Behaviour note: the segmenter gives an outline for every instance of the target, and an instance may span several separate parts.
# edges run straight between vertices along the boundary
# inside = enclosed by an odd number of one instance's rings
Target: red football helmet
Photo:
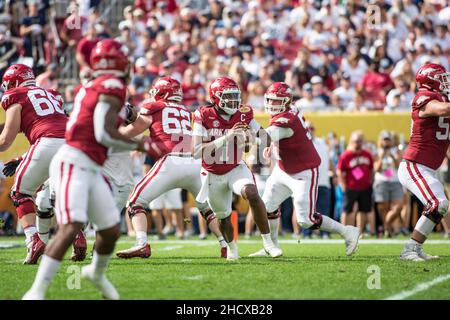
[[[105,39],[98,42],[95,47],[92,51],[90,56],[90,60],[91,68],[94,70],[93,75],[96,76],[102,74],[113,74],[119,76],[126,76],[129,71],[129,61],[127,57],[128,49],[120,43],[115,40],[111,39]]]
[[[7,68],[3,76],[2,82],[1,86],[4,91],[14,88],[22,86],[31,85],[36,85],[34,73],[31,68],[23,64],[15,64]]]
[[[446,94],[450,94],[450,74],[442,65],[431,63],[427,63],[420,67],[416,74],[416,81],[418,85],[419,89],[424,88],[432,91],[441,92]]]
[[[241,91],[238,85],[234,80],[226,76],[222,76],[215,79],[210,85],[209,89],[210,101],[216,106],[221,109],[228,114],[232,115],[237,111],[240,106],[241,102]]]
[[[287,107],[289,107],[292,101],[292,97],[293,97],[291,88],[287,84],[283,82],[275,82],[268,88],[264,95],[264,104],[266,112],[270,115],[275,115],[285,111]]]
[[[183,94],[182,89],[180,82],[173,78],[169,77],[163,77],[156,80],[153,85],[149,92],[152,98],[156,101],[161,100],[181,102],[183,98]]]

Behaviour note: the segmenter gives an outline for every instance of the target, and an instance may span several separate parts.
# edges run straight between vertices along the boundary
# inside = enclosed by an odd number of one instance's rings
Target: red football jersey
[[[43,137],[60,138],[64,138],[67,120],[67,116],[64,110],[64,103],[61,94],[55,90],[48,90],[35,86],[27,86],[23,87],[18,87],[8,90],[2,97],[1,104],[5,111],[11,106],[15,104],[20,104],[22,108],[21,113],[21,122],[20,131],[24,133],[30,144],[34,144],[37,139]]]
[[[194,113],[194,120],[197,132],[199,126],[203,133],[203,138],[205,142],[212,141],[222,136],[227,134],[228,130],[232,128],[236,123],[241,122],[250,125],[253,119],[253,109],[248,106],[241,106],[235,114],[228,120],[224,119],[217,111],[215,107],[211,106],[202,106]],[[243,153],[243,148],[239,148],[236,143],[226,145],[213,151],[211,155],[204,154],[202,158],[202,167],[209,172],[219,175],[225,174],[233,169],[241,162]]]
[[[66,138],[67,144],[84,152],[87,156],[100,165],[104,163],[107,158],[107,152],[108,148],[97,142],[94,132],[94,114],[95,108],[99,100],[101,94],[114,96],[118,98],[123,106],[125,102],[126,94],[126,85],[122,80],[112,75],[103,75],[90,82],[85,86],[81,88],[75,98],[74,104],[74,108],[67,126]],[[119,124],[119,116],[117,120]]]
[[[337,168],[345,173],[345,180],[347,188],[351,190],[364,190],[372,186],[372,182],[373,160],[372,156],[369,152],[365,150],[361,150],[360,152],[355,152],[350,150],[346,150],[340,155],[338,163]]]
[[[412,121],[412,127],[409,145],[404,154],[403,158],[407,160],[419,163],[435,170],[441,165],[445,157],[450,141],[450,117],[436,117],[420,118],[419,113],[420,109],[432,100],[437,100],[443,102],[449,101],[446,96],[431,91],[423,90],[419,90],[412,103],[412,109],[411,113]]]
[[[150,157],[155,161],[164,155],[171,152],[175,152],[190,153],[192,140],[191,113],[185,106],[171,102],[156,101],[158,102],[146,102],[141,107],[140,114],[151,117],[152,122],[149,128],[151,138],[154,144],[149,152]]]
[[[311,139],[310,133],[309,133],[304,124],[304,118],[297,109],[290,109],[276,115],[270,119],[270,126],[274,126],[288,128],[292,129],[294,133],[291,137],[282,139],[278,143],[278,152],[281,159],[277,162],[282,170],[290,174],[298,173],[305,170],[314,168],[319,166],[321,162],[320,158]]]

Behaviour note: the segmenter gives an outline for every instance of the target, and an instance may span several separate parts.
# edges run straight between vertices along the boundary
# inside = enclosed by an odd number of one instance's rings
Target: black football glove
[[[2,171],[5,176],[9,177],[14,175],[16,171],[17,168],[22,160],[22,158],[21,157],[8,161],[10,162],[5,163],[4,167]]]
[[[127,125],[132,123],[136,120],[137,116],[137,112],[134,106],[131,104],[127,102],[125,105],[125,122]]]

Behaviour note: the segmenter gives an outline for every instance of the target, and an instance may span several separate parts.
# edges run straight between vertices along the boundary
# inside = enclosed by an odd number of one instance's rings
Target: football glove
[[[131,104],[127,102],[125,105],[125,122],[127,125],[132,123],[136,120],[137,116],[137,112],[134,106]]]
[[[20,158],[13,159],[5,163],[4,167],[2,171],[5,176],[9,177],[14,175],[18,166],[22,160],[22,157],[18,157]]]

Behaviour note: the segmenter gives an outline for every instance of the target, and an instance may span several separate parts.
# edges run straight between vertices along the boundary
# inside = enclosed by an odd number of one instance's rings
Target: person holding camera
[[[393,224],[400,215],[404,204],[403,200],[404,196],[403,188],[398,179],[397,172],[399,164],[402,158],[402,154],[395,145],[394,139],[390,132],[386,131],[381,131],[378,141],[378,153],[375,159],[374,164],[375,175],[374,180],[374,196],[380,219],[382,221],[385,234],[389,237],[393,236],[394,230]]]

